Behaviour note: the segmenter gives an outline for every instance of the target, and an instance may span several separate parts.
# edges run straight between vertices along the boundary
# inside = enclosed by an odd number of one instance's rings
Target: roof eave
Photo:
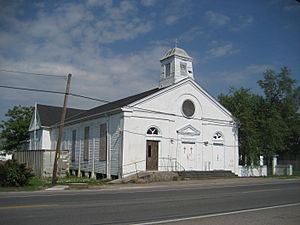
[[[105,111],[88,116],[79,118],[77,119],[71,120],[64,123],[65,125],[65,126],[74,124],[80,122],[82,122],[90,120],[96,119],[104,115],[105,116],[118,113],[123,111],[122,108],[123,106],[111,110]],[[58,127],[59,123],[57,123],[53,125],[52,124],[51,128],[55,128]]]

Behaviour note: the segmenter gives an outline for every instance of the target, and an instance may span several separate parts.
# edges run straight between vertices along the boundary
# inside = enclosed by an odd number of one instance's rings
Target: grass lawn
[[[300,178],[300,171],[293,171],[293,175],[291,176],[278,176],[270,175],[265,178],[272,178],[287,179],[291,179]]]
[[[0,187],[0,192],[15,191],[31,191],[42,190],[47,188],[51,186],[51,181],[46,179],[42,179],[35,177],[33,177],[30,182],[29,185],[27,185],[23,187]]]
[[[22,187],[0,187],[0,192],[15,191],[32,191],[43,190],[48,188],[52,186],[51,182],[51,178],[43,178],[33,177],[30,182],[29,185]],[[82,183],[89,184],[94,186],[99,185],[105,185],[107,182],[107,180],[98,180],[84,177],[80,178],[75,176],[70,176],[66,177],[58,178],[57,185],[67,185],[73,183]]]

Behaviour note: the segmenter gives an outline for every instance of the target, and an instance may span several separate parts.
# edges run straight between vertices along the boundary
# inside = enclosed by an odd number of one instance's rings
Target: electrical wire
[[[24,74],[38,76],[54,77],[66,78],[66,75],[60,75],[52,74],[36,73],[24,71],[10,70],[4,69],[0,69],[1,72],[4,72],[18,74]]]
[[[20,90],[36,92],[40,92],[56,94],[66,94],[65,92],[55,91],[40,89],[32,88],[22,87],[10,86],[4,85],[0,85],[0,87],[10,89]],[[71,96],[83,98],[92,100],[105,103],[109,103],[109,101],[101,99],[90,97],[78,94],[72,93],[67,94],[70,96]]]
[[[5,88],[19,90],[48,93],[55,94],[60,94],[65,95],[66,93],[64,92],[41,89],[22,87],[10,86],[4,85],[0,85],[0,88]],[[157,111],[143,108],[134,106],[126,106],[130,108],[141,110],[145,112],[155,113],[157,114],[171,116],[182,117],[186,118],[182,115],[171,113],[161,111]],[[197,120],[210,122],[214,124],[217,124],[225,126],[225,124],[229,123],[233,123],[235,121],[226,121],[207,118],[200,118],[194,117],[193,119]],[[67,94],[70,96],[88,99],[104,103],[111,103],[111,101],[108,101],[103,99],[95,98],[78,94],[72,93]],[[92,116],[88,116],[84,117],[79,117],[80,120],[88,118]],[[67,121],[70,122],[75,122],[76,120],[74,121]],[[96,115],[91,115],[94,116]]]
[[[105,100],[97,98],[91,97],[86,96],[72,93],[69,93],[70,96],[78,97],[87,99],[96,101],[106,103],[110,103],[110,101]]]
[[[156,135],[150,137],[155,137],[159,139],[172,140],[178,142],[182,142],[182,139],[173,138],[169,137],[165,137],[160,135],[154,136]],[[144,133],[140,133],[127,130],[124,130],[124,132],[125,132],[136,135],[147,137],[148,137],[150,136]],[[210,143],[206,141],[201,141],[191,140],[191,143],[196,143],[203,144],[207,146],[208,145],[212,146],[215,144],[211,143]],[[237,145],[227,145],[223,143],[222,146],[227,147],[240,147]]]
[[[22,87],[10,86],[4,85],[0,85],[0,87],[9,89],[22,90],[27,91],[42,92],[48,93],[59,94],[65,94],[64,92],[54,91],[47,90],[41,89],[30,88]]]

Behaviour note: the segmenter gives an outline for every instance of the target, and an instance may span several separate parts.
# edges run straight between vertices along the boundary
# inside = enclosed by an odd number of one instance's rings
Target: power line
[[[66,92],[55,91],[40,89],[30,88],[22,87],[10,86],[4,85],[0,85],[0,88],[6,88],[11,89],[28,91],[39,92],[49,93],[56,94],[60,94],[64,95],[65,93]],[[129,106],[127,107],[131,108],[144,111],[144,112],[148,112],[153,113],[167,115],[169,116],[184,117],[184,116],[176,114],[161,111],[157,111],[143,108],[135,106]],[[109,101],[97,98],[90,97],[73,93],[69,93],[68,95],[71,96],[88,99],[104,103],[111,103],[111,101]],[[230,123],[233,121],[223,121],[212,119],[212,121],[210,121],[204,118],[198,118],[194,117],[194,119],[201,120],[208,122],[214,123],[215,124],[224,125],[224,123]],[[87,118],[89,117],[85,117],[83,118]]]
[[[25,74],[29,75],[40,76],[55,77],[66,78],[66,76],[64,75],[48,74],[40,73],[36,73],[24,71],[10,70],[4,69],[0,69],[1,72],[4,72],[18,74]]]
[[[64,92],[54,91],[40,89],[30,88],[22,87],[8,86],[4,85],[0,85],[0,87],[5,88],[19,90],[31,91],[38,92],[52,93],[57,94],[65,94]]]
[[[36,92],[40,92],[56,94],[65,94],[64,92],[56,91],[47,90],[41,89],[32,88],[22,87],[10,86],[4,85],[0,85],[0,87],[10,89],[20,90]],[[71,96],[83,98],[96,101],[106,103],[108,103],[111,102],[106,100],[90,97],[78,94],[72,93],[67,94],[70,96]]]
[[[101,102],[105,103],[109,103],[111,102],[106,100],[90,97],[86,96],[72,93],[68,94],[75,97],[78,97],[87,99]]]
[[[155,137],[159,139],[172,140],[178,142],[182,142],[182,139],[177,138],[173,137],[167,137],[160,135],[156,137],[155,135],[151,136],[147,135],[146,133],[142,133],[130,131],[128,130],[124,130],[124,132],[125,132],[136,135],[147,137]],[[204,144],[206,146],[212,146],[217,142],[210,141],[212,142],[204,141],[198,141],[194,139],[190,141],[187,142],[193,143]],[[231,145],[225,144],[225,142],[223,141],[221,146],[228,147],[239,147],[239,145]]]

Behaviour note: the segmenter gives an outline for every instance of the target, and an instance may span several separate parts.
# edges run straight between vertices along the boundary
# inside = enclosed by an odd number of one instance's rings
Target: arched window
[[[159,132],[157,128],[155,127],[150,127],[147,132],[147,135],[159,135]]]
[[[224,140],[223,136],[221,132],[216,132],[213,136],[213,141],[224,141]]]

